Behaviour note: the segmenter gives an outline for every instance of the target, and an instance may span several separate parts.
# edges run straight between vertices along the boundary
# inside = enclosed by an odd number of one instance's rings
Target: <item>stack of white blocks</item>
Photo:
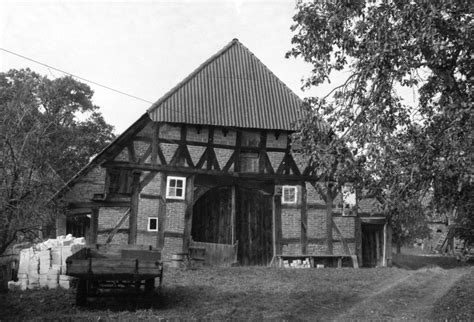
[[[41,288],[46,288],[53,289],[59,287],[67,289],[70,287],[70,277],[66,275],[66,259],[73,254],[71,248],[77,245],[85,245],[85,240],[83,237],[79,238],[75,238],[71,235],[60,236],[55,239],[50,239],[43,243],[37,244],[27,249],[23,249],[20,253],[20,258],[18,276],[18,282],[9,281],[9,289],[18,288],[22,290]]]

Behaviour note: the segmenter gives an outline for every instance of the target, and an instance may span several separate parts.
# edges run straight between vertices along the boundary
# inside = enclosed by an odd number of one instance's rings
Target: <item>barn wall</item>
[[[72,188],[65,193],[64,198],[70,202],[83,202],[90,201],[94,194],[99,194],[104,192],[106,171],[105,169],[99,166],[93,166],[85,175],[80,177],[77,181]]]
[[[288,148],[288,132],[270,131],[264,133],[259,130],[242,130],[238,132],[232,129],[190,125],[183,129],[180,125],[168,124],[159,124],[157,133],[155,124],[150,122],[138,131],[135,139],[109,157],[111,161],[132,162],[151,165],[150,151],[156,135],[162,140],[159,144],[161,152],[167,163],[177,156],[176,152],[186,139],[186,149],[195,167],[203,157],[203,153],[209,148],[205,144],[212,143],[222,146],[212,148],[218,167],[211,165],[213,171],[222,170],[233,155],[236,148],[241,148],[243,152],[249,151],[258,155],[259,159],[255,168],[247,167],[244,172],[262,172],[261,153],[255,152],[257,147],[270,150],[264,152],[271,169],[265,168],[262,173],[269,173],[276,176],[277,169],[283,167],[282,160],[289,157],[283,149]],[[279,185],[283,184],[298,185],[298,202],[291,206],[277,203],[279,219],[277,252],[284,255],[309,254],[323,254],[328,252],[326,205],[324,199],[313,185],[307,182],[286,181],[287,175],[302,175],[309,161],[300,155],[292,154],[294,166],[284,174],[280,172],[273,182]],[[190,178],[194,175],[180,173],[179,168],[173,165],[173,173],[163,172],[156,172],[153,178],[143,183],[144,178],[149,177],[151,172],[141,170],[142,188],[138,196],[137,221],[137,243],[163,248],[164,259],[168,259],[174,254],[183,252],[186,247],[186,215],[190,208],[189,200],[167,200],[165,188],[167,175],[184,176]],[[355,216],[341,216],[342,201],[340,195],[333,200],[333,254],[360,254],[360,223]],[[91,202],[94,194],[105,194],[106,169],[96,165],[76,181],[70,191],[65,194],[65,199],[70,202]],[[97,243],[104,242],[111,230],[115,228],[128,207],[99,206]],[[113,238],[113,243],[128,243],[128,220],[125,221]],[[148,217],[158,217],[158,232],[147,232]],[[371,211],[373,205],[362,202],[359,208],[365,213]],[[192,183],[187,179],[187,195],[193,188]],[[233,164],[228,170],[229,174],[236,169]],[[200,169],[210,169],[207,163]],[[236,158],[235,163],[241,166],[240,161]],[[58,226],[64,221],[59,218]],[[237,146],[240,139],[242,146]],[[264,147],[259,142],[266,142]],[[189,166],[185,161],[184,166]]]

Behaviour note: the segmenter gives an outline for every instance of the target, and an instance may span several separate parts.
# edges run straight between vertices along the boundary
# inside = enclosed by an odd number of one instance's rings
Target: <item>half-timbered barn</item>
[[[234,39],[160,99],[142,116],[77,174],[58,195],[66,207],[64,213],[57,218],[58,234],[70,233],[85,236],[89,243],[120,243],[152,245],[161,249],[165,259],[171,259],[173,255],[198,253],[210,263],[237,263],[241,265],[266,265],[278,258],[312,255],[351,255],[364,265],[384,265],[389,257],[390,242],[389,229],[386,219],[370,209],[345,212],[342,195],[332,196],[330,201],[316,175],[303,157],[292,152],[289,138],[294,124],[302,115],[300,109],[302,101],[238,40]]]

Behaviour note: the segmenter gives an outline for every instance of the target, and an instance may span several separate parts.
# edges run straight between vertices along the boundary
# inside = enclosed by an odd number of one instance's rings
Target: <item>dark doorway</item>
[[[225,244],[232,244],[238,241],[238,250],[237,257],[240,265],[266,265],[272,260],[272,196],[255,189],[251,189],[235,186],[235,223],[232,222],[232,186],[214,188],[208,191],[197,200],[194,206],[191,234],[194,241],[201,242]],[[233,232],[235,240],[232,240]]]
[[[382,264],[383,256],[383,249],[384,245],[383,234],[383,229],[384,225],[376,224],[362,224],[362,267],[375,267]]]

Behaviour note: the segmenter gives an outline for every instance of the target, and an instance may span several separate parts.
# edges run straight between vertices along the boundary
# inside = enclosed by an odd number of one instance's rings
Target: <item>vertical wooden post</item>
[[[282,229],[281,208],[281,196],[275,196],[274,199],[275,222],[275,230],[276,236],[275,235],[276,254],[281,256],[282,252]]]
[[[185,198],[186,206],[184,222],[184,230],[183,235],[184,233],[183,248],[183,253],[188,253],[189,248],[191,240],[192,220],[193,215],[194,193],[194,182],[195,176],[189,176],[186,181],[186,193]]]
[[[133,173],[132,186],[132,192],[130,208],[129,223],[129,229],[128,244],[132,245],[136,245],[137,233],[137,221],[138,213],[139,193],[140,177],[141,173],[135,172]]]
[[[382,266],[385,267],[387,266],[387,221],[384,225],[383,230],[383,249],[382,262]]]
[[[259,151],[259,159],[258,172],[260,173],[264,173],[266,168],[266,164],[265,160],[266,154],[266,148],[267,134],[265,130],[262,130],[260,134]]]
[[[231,241],[233,245],[235,244],[236,240],[236,189],[235,185],[232,185],[231,188]]]
[[[375,239],[376,257],[376,264],[377,266],[380,262],[381,257],[380,250],[380,230],[376,230],[374,234]]]
[[[161,250],[164,246],[165,239],[164,234],[166,230],[166,193],[166,175],[162,172],[159,173],[160,179],[160,195],[158,211],[158,235],[157,248]]]
[[[159,134],[159,128],[158,123],[154,122],[153,121],[152,127],[153,131],[152,135],[151,152],[151,163],[153,164],[157,164],[158,154]]]
[[[332,185],[330,182],[328,185],[327,183],[326,196],[326,227],[327,249],[327,253],[331,255],[332,253],[333,255],[333,231],[332,222],[333,222],[332,218],[333,196],[332,189]]]
[[[89,239],[88,244],[95,244],[97,243],[98,225],[99,207],[94,207],[90,210],[92,210],[91,215],[90,224]]]
[[[276,214],[276,204],[275,200],[278,196],[274,194],[273,193],[272,204],[272,235],[273,255],[274,260],[278,254],[279,255],[277,252],[277,233]]]
[[[242,135],[241,131],[237,131],[236,134],[235,156],[234,165],[234,172],[238,173],[239,171],[240,173],[240,166],[241,162],[240,159],[240,155]]]
[[[302,182],[301,195],[301,250],[302,254],[306,254],[307,252],[307,200],[307,196],[306,185],[304,181]]]

